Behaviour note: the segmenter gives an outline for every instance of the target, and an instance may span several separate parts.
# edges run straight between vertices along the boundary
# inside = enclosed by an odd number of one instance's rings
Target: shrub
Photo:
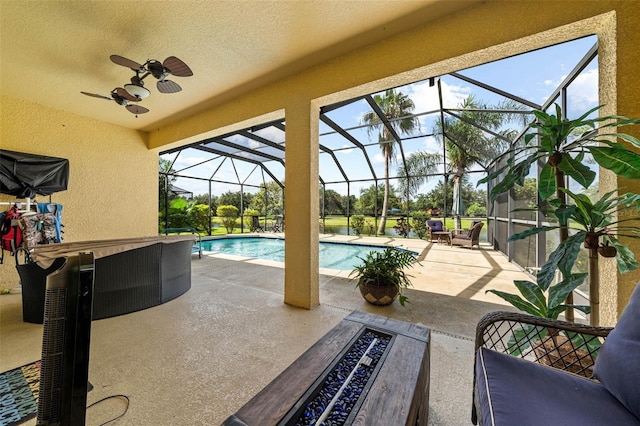
[[[477,203],[473,203],[468,207],[467,211],[467,215],[473,217],[482,217],[486,216],[486,207],[482,206]]]
[[[204,204],[197,204],[190,209],[188,213],[189,221],[192,227],[200,231],[208,231],[209,227],[209,206]]]
[[[364,229],[365,223],[365,219],[364,215],[353,215],[350,219],[351,226],[357,236],[361,235]]]
[[[230,205],[222,205],[218,206],[216,212],[218,217],[222,218],[222,221],[226,229],[227,233],[233,233],[233,228],[234,230],[236,224],[236,220],[239,214],[239,210],[236,206]]]
[[[430,218],[430,215],[424,212],[414,212],[412,215],[412,227],[414,232],[418,238],[422,239],[425,237],[427,230],[426,220]]]

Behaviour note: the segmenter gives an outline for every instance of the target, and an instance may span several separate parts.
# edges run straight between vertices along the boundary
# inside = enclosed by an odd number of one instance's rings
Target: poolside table
[[[408,425],[427,424],[429,404],[430,330],[424,327],[372,314],[354,311],[334,327],[261,391],[236,412],[223,422],[223,426],[245,426],[294,425],[310,408],[325,384],[330,382],[335,370],[349,358],[364,336],[375,334],[386,344],[384,351],[370,350],[378,340],[376,336],[356,368],[360,374],[367,370],[368,378],[365,385],[360,384],[361,393],[357,401],[347,412],[343,412],[344,424]],[[367,360],[369,354],[375,361]],[[329,413],[329,409],[322,409]]]

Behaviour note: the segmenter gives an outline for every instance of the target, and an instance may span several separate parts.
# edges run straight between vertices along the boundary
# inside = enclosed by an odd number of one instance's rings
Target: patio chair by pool
[[[260,225],[259,217],[255,215],[253,215],[252,218],[252,223],[251,227],[254,233],[255,232],[264,232],[264,230],[261,224]]]
[[[427,239],[432,242],[433,240],[433,233],[438,232],[446,232],[448,228],[444,227],[442,220],[427,220]]]
[[[454,234],[451,239],[450,246],[455,245],[468,246],[472,248],[475,245],[479,246],[479,235],[482,228],[484,224],[483,222],[477,222],[471,229],[467,231],[462,231],[462,233]]]
[[[271,230],[273,232],[282,232],[282,231],[284,227],[284,222],[283,217],[282,215],[278,215],[276,216],[276,220],[273,224]]]

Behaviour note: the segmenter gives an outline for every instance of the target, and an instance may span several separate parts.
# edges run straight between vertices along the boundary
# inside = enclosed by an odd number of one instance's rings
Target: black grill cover
[[[66,159],[4,150],[0,150],[0,193],[12,195],[21,198],[34,198],[36,194],[47,195],[68,189],[69,161]]]

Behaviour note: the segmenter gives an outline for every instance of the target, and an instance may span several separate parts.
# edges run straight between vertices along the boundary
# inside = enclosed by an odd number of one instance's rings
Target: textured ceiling
[[[144,130],[166,121],[179,112],[212,101],[223,94],[227,96],[242,92],[244,85],[257,79],[266,82],[277,79],[328,59],[472,5],[474,1],[427,0],[423,1],[332,1],[328,0],[250,1],[14,1],[0,0],[0,93],[130,128]],[[190,66],[194,73],[192,77],[168,77],[184,88],[180,93],[164,94],[157,91],[154,77],[145,78],[146,87],[151,90],[151,96],[141,102],[150,112],[136,117],[114,102],[81,95],[80,90],[108,96],[113,89],[127,84],[134,73],[127,68],[112,63],[109,58],[113,53],[143,64],[148,59],[164,60],[167,56],[176,56]]]

